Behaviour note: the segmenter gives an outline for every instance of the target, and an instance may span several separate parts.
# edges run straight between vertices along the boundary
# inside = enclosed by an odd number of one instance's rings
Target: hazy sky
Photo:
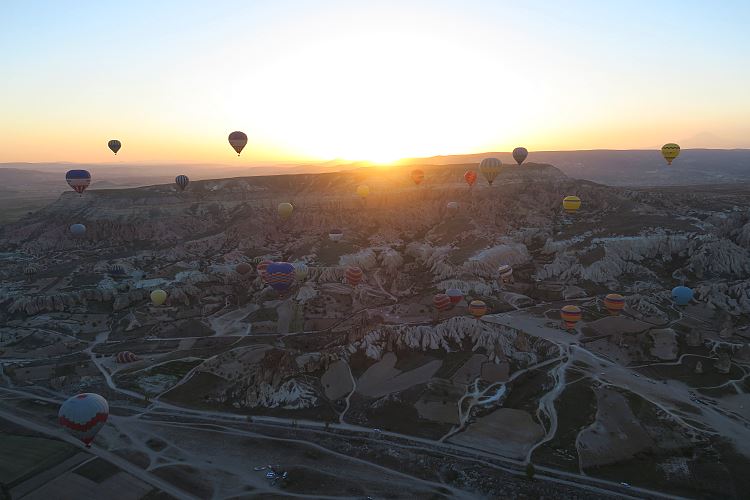
[[[222,163],[337,158],[385,161],[400,157],[507,150],[522,144],[531,150],[654,147],[673,140],[689,146],[750,147],[750,1],[477,1],[322,1],[267,0],[210,1],[2,0],[0,4],[0,161],[48,161],[107,162],[116,160],[105,146],[108,139],[118,138],[124,143],[117,162],[177,161]],[[241,159],[234,156],[225,136],[233,130],[244,130],[251,139]]]

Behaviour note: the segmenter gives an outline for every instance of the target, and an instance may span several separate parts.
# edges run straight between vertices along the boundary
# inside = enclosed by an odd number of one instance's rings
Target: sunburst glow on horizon
[[[750,67],[736,64],[750,48],[743,22],[750,20],[750,8],[739,3],[732,9],[667,2],[617,7],[582,1],[573,3],[447,2],[307,2],[287,0],[268,4],[228,1],[210,5],[197,2],[133,2],[121,8],[115,3],[30,6],[21,2],[2,6],[9,28],[0,37],[6,59],[0,86],[0,161],[175,161],[249,164],[265,161],[323,161],[337,158],[387,163],[401,158],[509,150],[521,144],[532,150],[650,147],[695,136],[715,138],[697,146],[750,147],[750,97]],[[233,155],[225,137],[233,130],[245,130],[250,140],[240,159]],[[116,160],[105,147],[108,139],[119,138],[124,145]]]

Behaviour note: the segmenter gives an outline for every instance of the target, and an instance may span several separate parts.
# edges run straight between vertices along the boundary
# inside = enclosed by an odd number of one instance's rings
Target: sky
[[[653,148],[674,140],[684,147],[750,147],[750,3],[746,1],[512,1],[324,0],[212,1],[0,0],[0,162],[171,162],[248,164],[342,159],[387,162],[400,158],[510,150],[519,145],[532,150],[611,149]],[[239,159],[230,148],[226,136],[235,129],[246,132],[250,141]],[[105,145],[114,137],[124,144],[116,159]]]

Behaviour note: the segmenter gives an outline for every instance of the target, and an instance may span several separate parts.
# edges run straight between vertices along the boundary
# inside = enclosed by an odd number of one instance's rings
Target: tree
[[[533,480],[535,473],[535,468],[533,464],[534,463],[529,462],[526,466],[525,472],[526,474],[527,479],[532,480]]]

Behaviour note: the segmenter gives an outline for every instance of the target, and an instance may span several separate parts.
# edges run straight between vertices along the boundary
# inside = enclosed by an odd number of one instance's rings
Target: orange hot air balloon
[[[433,298],[433,304],[435,308],[439,311],[443,311],[449,309],[452,305],[451,299],[448,295],[443,293],[438,293]]]
[[[610,315],[614,316],[618,316],[625,306],[625,299],[622,295],[615,293],[610,293],[605,296],[604,301],[604,305]]]
[[[487,313],[488,309],[484,301],[479,300],[472,300],[469,305],[468,308],[469,313],[478,319]]]
[[[563,322],[566,329],[570,330],[574,329],[577,322],[581,320],[582,316],[582,311],[578,306],[572,305],[567,305],[560,309],[560,316]]]
[[[464,177],[465,180],[470,187],[472,187],[476,182],[477,178],[477,174],[474,170],[470,170],[465,172]]]
[[[419,169],[416,169],[411,172],[411,178],[416,185],[419,185],[424,179],[425,175],[423,170]]]
[[[346,269],[345,274],[346,279],[348,283],[352,286],[357,286],[361,281],[363,277],[363,272],[359,267],[351,266]]]

